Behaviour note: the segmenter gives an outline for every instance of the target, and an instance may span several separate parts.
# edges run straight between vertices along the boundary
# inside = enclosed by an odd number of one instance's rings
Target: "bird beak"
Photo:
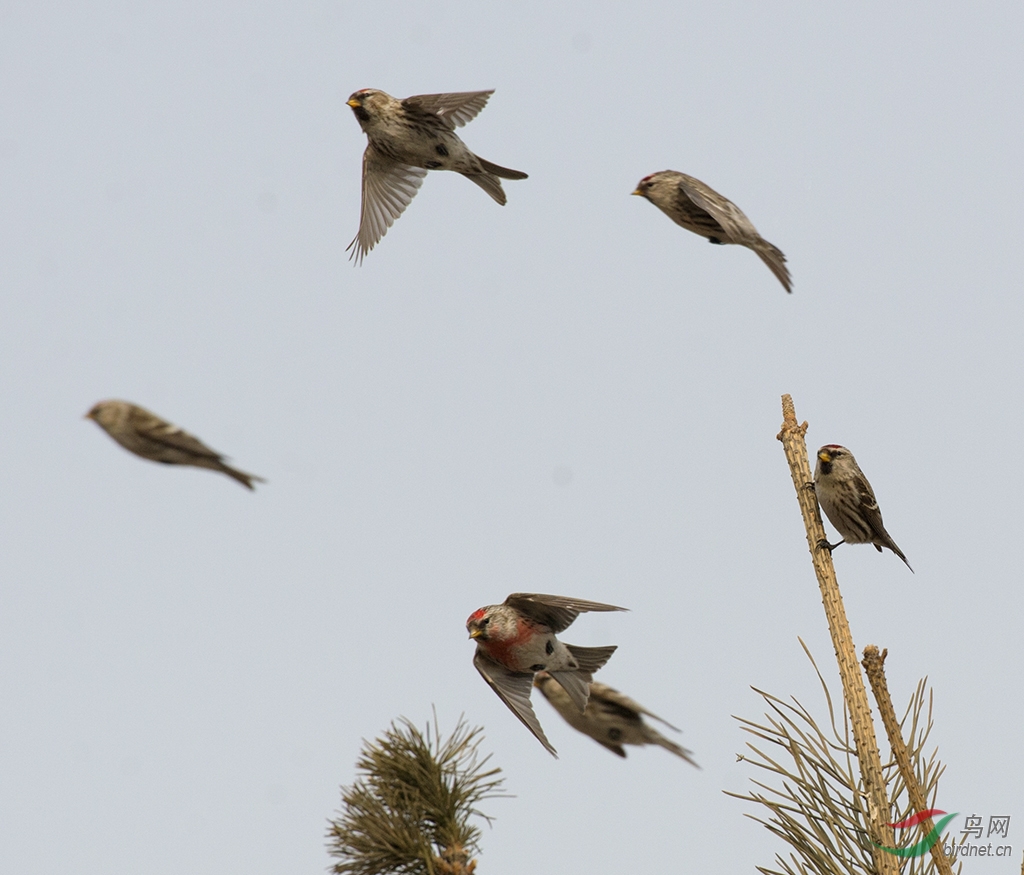
[[[86,413],[83,417],[83,418],[88,419],[94,419],[94,417],[92,411]]]
[[[643,196],[643,192],[638,188],[631,193],[631,195],[642,196]]]
[[[469,635],[470,639],[475,639],[479,638],[483,636],[483,630],[478,628],[470,631]]]
[[[819,452],[818,457],[820,460],[827,463],[832,461],[832,456],[828,452],[823,450]]]
[[[353,97],[346,102],[350,107],[355,108],[361,106],[361,102]]]

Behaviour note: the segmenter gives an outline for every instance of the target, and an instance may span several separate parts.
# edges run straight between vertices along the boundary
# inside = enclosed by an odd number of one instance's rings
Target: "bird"
[[[165,464],[194,466],[221,472],[233,478],[252,491],[254,482],[266,482],[263,478],[236,469],[224,463],[224,458],[193,436],[144,408],[123,400],[104,400],[95,404],[84,417],[95,422],[125,449],[143,458]]]
[[[482,188],[500,205],[507,203],[500,179],[520,180],[528,178],[526,173],[496,165],[474,154],[454,131],[469,122],[483,109],[493,91],[416,95],[400,100],[376,89],[362,89],[353,93],[347,101],[369,142],[363,156],[361,216],[358,233],[347,248],[356,264],[361,264],[364,257],[379,241],[412,200],[429,170],[451,170],[462,174]]]
[[[643,716],[651,717],[678,732],[676,727],[646,709],[630,698],[603,683],[591,682],[588,704],[581,714],[564,690],[547,671],[538,671],[534,677],[534,685],[572,727],[587,735],[622,758],[627,756],[623,746],[627,744],[636,745],[657,744],[667,749],[695,767],[700,768],[691,756],[691,752],[667,738],[645,722]]]
[[[555,595],[524,593],[515,593],[508,596],[503,604],[486,606],[473,612],[466,622],[469,637],[478,644],[474,657],[474,666],[499,697],[551,754],[557,757],[557,753],[546,737],[532,707],[530,696],[535,673],[546,670],[564,690],[574,706],[582,713],[586,707],[593,673],[600,669],[616,650],[617,646],[583,647],[563,643],[555,636],[570,625],[581,612],[623,611],[628,609],[603,603]]]
[[[822,545],[830,551],[844,542],[852,544],[871,543],[879,553],[884,546],[894,553],[913,571],[906,557],[884,527],[880,510],[872,488],[850,451],[844,447],[836,444],[827,444],[818,450],[814,481],[815,492],[822,510],[843,539],[833,546],[825,540]]]
[[[769,268],[788,293],[792,293],[792,283],[785,256],[777,247],[762,238],[747,216],[731,201],[698,179],[674,170],[665,170],[648,175],[641,180],[632,194],[646,198],[682,227],[707,239],[714,244],[738,244],[753,250]]]

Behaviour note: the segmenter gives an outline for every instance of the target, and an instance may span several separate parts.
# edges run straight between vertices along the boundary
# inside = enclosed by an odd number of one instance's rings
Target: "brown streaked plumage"
[[[369,142],[363,156],[362,201],[359,231],[348,247],[357,265],[379,241],[412,200],[429,170],[451,170],[462,174],[482,188],[500,205],[507,203],[500,179],[526,179],[528,174],[496,165],[474,154],[454,131],[464,125],[482,110],[493,91],[419,95],[400,100],[373,88],[354,92],[347,101]]]
[[[107,400],[96,403],[86,415],[100,426],[122,447],[142,458],[166,464],[194,466],[221,472],[233,478],[252,491],[254,482],[265,482],[262,478],[233,468],[225,463],[223,457],[186,432],[140,406],[121,400]]]
[[[640,745],[655,744],[663,747],[698,768],[689,751],[664,736],[644,721],[643,715],[657,720],[675,731],[680,730],[641,706],[637,702],[604,684],[591,682],[588,702],[583,712],[579,711],[566,693],[546,671],[535,674],[534,684],[551,704],[570,725],[621,757],[627,757],[623,744]]]
[[[905,556],[885,529],[879,507],[871,486],[850,451],[844,447],[834,444],[822,446],[818,451],[814,479],[815,490],[820,507],[844,540],[834,545],[824,544],[830,551],[843,542],[854,544],[871,543],[879,553],[885,547],[893,552],[913,571]]]
[[[701,181],[677,171],[665,170],[644,177],[632,193],[646,198],[682,227],[707,239],[714,244],[738,244],[753,250],[769,268],[787,291],[792,293],[792,283],[785,256],[780,250],[761,236],[746,215],[731,201]]]

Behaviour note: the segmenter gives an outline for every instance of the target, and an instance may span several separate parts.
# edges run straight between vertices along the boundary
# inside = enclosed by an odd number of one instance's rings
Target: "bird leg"
[[[845,540],[841,540],[835,544],[830,544],[826,538],[822,538],[817,545],[818,549],[827,549],[830,555],[834,549],[845,542]]]

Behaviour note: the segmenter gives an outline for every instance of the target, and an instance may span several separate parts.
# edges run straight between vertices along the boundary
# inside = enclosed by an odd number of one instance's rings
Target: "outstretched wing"
[[[417,192],[427,172],[425,169],[400,163],[380,153],[371,142],[366,149],[363,157],[362,200],[359,232],[346,249],[352,251],[351,256],[359,265],[367,253],[374,247],[409,204]]]
[[[474,657],[474,665],[484,679],[506,705],[533,734],[552,755],[557,757],[556,751],[547,739],[532,707],[530,697],[533,681],[533,674],[513,672],[489,658],[478,649]]]
[[[505,604],[517,610],[530,619],[548,626],[555,633],[561,632],[570,625],[581,612],[596,612],[625,611],[629,609],[608,604],[585,600],[548,594],[514,593],[507,598]]]
[[[728,242],[745,242],[751,239],[760,237],[755,227],[742,211],[734,203],[695,178],[680,174],[679,187],[680,192],[698,207],[706,212],[719,224],[726,234]]]
[[[488,91],[432,94],[411,96],[401,102],[405,107],[432,113],[449,122],[452,128],[461,127],[473,119],[484,107],[494,89]]]

